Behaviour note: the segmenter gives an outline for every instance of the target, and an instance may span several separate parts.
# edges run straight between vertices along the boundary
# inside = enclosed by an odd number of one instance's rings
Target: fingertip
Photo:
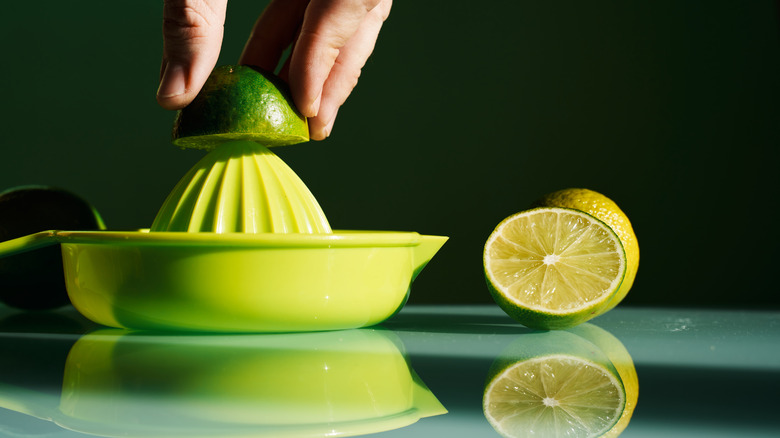
[[[335,122],[335,118],[333,118],[326,126],[324,130],[324,133],[325,137],[329,137],[332,132],[333,127]]]
[[[314,101],[309,104],[308,107],[308,111],[313,115],[310,117],[315,117],[319,115],[322,97],[322,92],[320,92],[314,100]]]
[[[186,92],[186,75],[184,69],[184,67],[179,64],[168,63],[165,68],[157,92],[157,96],[164,99],[176,97]]]
[[[312,100],[311,98],[307,99],[301,93],[291,88],[295,105],[302,115],[310,119],[317,117],[319,115],[322,96],[321,92]]]
[[[176,96],[174,97],[164,98],[158,95],[157,100],[158,104],[165,110],[178,110],[183,108],[187,106],[192,100],[183,95]]]
[[[186,73],[184,69],[181,65],[177,64],[168,63],[164,69],[157,92],[157,100],[160,106],[169,110],[173,110],[183,108],[193,99],[187,95],[186,78]]]
[[[327,119],[321,117],[317,117],[309,120],[310,139],[314,140],[323,140],[327,138],[331,135],[335,122],[336,116],[336,112]]]
[[[310,119],[309,126],[309,135],[311,140],[319,141],[327,138],[330,133],[325,131],[325,127],[319,123],[316,119]]]

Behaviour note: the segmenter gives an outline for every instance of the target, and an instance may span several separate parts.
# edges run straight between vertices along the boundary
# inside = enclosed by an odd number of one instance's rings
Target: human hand
[[[330,134],[338,111],[356,85],[362,68],[373,50],[379,32],[390,11],[392,0],[272,0],[257,21],[238,63],[256,66],[273,72],[286,49],[292,44],[292,53],[280,72],[280,76],[288,82],[296,106],[309,120],[310,137],[315,140],[324,139]],[[180,109],[190,103],[200,90],[217,61],[222,40],[227,0],[166,0],[164,8],[164,45],[160,84],[157,95],[158,104],[167,109]]]

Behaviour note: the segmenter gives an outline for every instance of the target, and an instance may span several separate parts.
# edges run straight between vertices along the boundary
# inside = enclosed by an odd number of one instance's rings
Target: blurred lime
[[[251,66],[233,65],[216,67],[192,103],[178,112],[173,129],[173,143],[183,148],[212,149],[224,142],[235,140],[247,140],[254,141],[268,147],[294,144],[309,141],[308,122],[294,106],[287,85],[273,74]]]
[[[483,411],[491,426],[503,436],[512,438],[527,437],[599,437],[610,433],[621,418],[626,404],[626,393],[619,374],[606,355],[592,343],[581,337],[565,331],[526,334],[509,346],[493,364],[483,393]]]
[[[9,189],[0,193],[0,242],[43,231],[54,230],[103,230],[105,226],[99,213],[84,199],[66,190],[44,186],[22,186]],[[66,305],[69,301],[65,287],[61,250],[58,244],[6,257],[0,259],[0,301],[12,307],[34,310],[50,309]]]
[[[484,268],[489,290],[497,304],[508,314],[522,324],[536,329],[560,329],[574,326],[599,314],[607,305],[618,290],[626,269],[625,253],[618,237],[612,229],[599,219],[584,212],[563,208],[536,208],[512,215],[500,223],[487,240],[483,253]]]
[[[617,304],[625,298],[632,286],[638,269],[639,259],[639,249],[636,236],[628,218],[615,202],[602,194],[588,189],[570,188],[557,191],[546,195],[535,202],[535,206],[546,207],[559,207],[575,209],[588,213],[604,222],[618,235],[625,251],[627,264],[625,276],[619,290],[602,313],[614,308]]]

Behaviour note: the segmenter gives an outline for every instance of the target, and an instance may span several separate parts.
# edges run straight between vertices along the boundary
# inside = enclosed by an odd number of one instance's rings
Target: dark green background
[[[415,283],[412,302],[489,302],[482,275],[481,246],[496,224],[546,192],[572,186],[592,188],[613,198],[631,218],[640,243],[642,260],[635,286],[625,302],[640,305],[778,307],[776,204],[780,115],[780,32],[775,1],[397,1],[356,90],[341,111],[331,139],[276,150],[317,196],[334,228],[410,230],[452,238]],[[5,6],[0,38],[3,66],[0,81],[2,136],[0,189],[22,184],[48,184],[70,189],[93,202],[111,228],[149,227],[166,194],[203,152],[178,150],[168,141],[173,114],[160,109],[155,102],[161,52],[162,2],[50,2],[11,2]],[[253,0],[230,0],[221,64],[236,62],[251,26],[265,3]]]

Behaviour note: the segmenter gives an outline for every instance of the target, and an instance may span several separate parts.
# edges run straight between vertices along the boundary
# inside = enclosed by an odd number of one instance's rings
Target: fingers
[[[160,84],[157,93],[157,101],[164,109],[180,109],[191,102],[203,85],[216,64],[222,41],[227,0],[165,0],[163,12],[163,38],[164,42]]]
[[[307,117],[313,117],[317,114],[323,86],[342,48],[357,31],[367,14],[379,4],[379,0],[312,0],[306,10],[298,39],[290,62],[290,83],[298,107]]]
[[[357,84],[362,68],[373,51],[380,30],[389,13],[391,1],[381,2],[367,13],[355,32],[340,49],[335,61],[321,89],[319,107],[315,116],[309,119],[310,136],[316,140],[320,140],[329,136],[332,131],[338,110],[344,103]]]
[[[255,66],[274,72],[284,52],[296,38],[309,0],[272,0],[263,12],[256,22],[239,60],[239,64]]]

